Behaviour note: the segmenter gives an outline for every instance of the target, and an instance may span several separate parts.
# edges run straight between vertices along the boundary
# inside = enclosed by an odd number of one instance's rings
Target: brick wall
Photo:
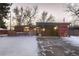
[[[8,30],[0,30],[0,35],[3,34],[7,34],[8,32]]]

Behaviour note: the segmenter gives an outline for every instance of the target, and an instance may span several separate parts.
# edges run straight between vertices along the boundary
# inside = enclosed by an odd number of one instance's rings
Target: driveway
[[[70,43],[68,43],[66,41],[64,41],[64,39],[62,39],[60,37],[39,37],[37,40],[38,40],[39,53],[41,56],[79,56],[79,47],[71,45]],[[65,40],[66,40],[66,39]]]

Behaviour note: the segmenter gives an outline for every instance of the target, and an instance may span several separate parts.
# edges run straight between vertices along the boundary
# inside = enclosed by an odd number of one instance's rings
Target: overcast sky
[[[67,22],[71,21],[70,15],[68,15],[66,9],[67,11],[67,4],[63,3],[14,3],[11,7],[12,11],[16,6],[18,7],[22,7],[26,8],[28,6],[29,7],[38,6],[38,13],[39,17],[40,15],[43,11],[49,12],[48,13],[53,15],[55,17],[55,21],[62,22],[63,22],[63,19],[64,17]]]

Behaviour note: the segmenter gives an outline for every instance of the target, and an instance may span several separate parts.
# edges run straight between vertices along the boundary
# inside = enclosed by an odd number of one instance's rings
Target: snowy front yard
[[[63,40],[66,41],[66,42],[71,44],[71,45],[79,47],[79,36],[71,36],[69,37],[63,37]]]
[[[53,38],[46,38],[48,37],[44,38],[40,38],[39,40],[36,36],[16,36],[10,37],[6,36],[4,37],[0,37],[0,57],[1,55],[4,56],[11,56],[9,55],[14,56],[38,56],[38,54],[39,52],[44,54],[45,52],[45,55],[54,55],[52,56],[57,55],[79,55],[79,37],[77,36],[64,37],[63,36],[61,40],[58,36],[58,38],[51,37]],[[69,45],[70,44],[72,45]],[[38,51],[39,50],[41,51]],[[73,52],[74,51],[76,52]]]
[[[21,36],[9,37],[5,36],[7,37],[0,37],[0,55],[4,55],[2,56],[6,55],[10,56],[11,54],[11,56],[15,55],[16,56],[21,56],[19,55],[24,56],[31,56],[35,55],[33,56],[38,55],[38,50],[36,38],[35,36]]]

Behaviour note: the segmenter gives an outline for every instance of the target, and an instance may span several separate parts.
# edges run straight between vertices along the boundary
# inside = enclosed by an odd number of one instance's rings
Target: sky
[[[67,11],[67,4],[63,3],[15,3],[11,6],[11,10],[13,10],[16,6],[19,7],[25,7],[23,8],[29,7],[38,6],[38,19],[40,17],[42,12],[45,11],[49,13],[47,14],[51,14],[55,17],[55,21],[59,22],[63,22],[63,18],[65,18],[66,22],[72,21],[71,20],[71,19],[67,13],[66,9]]]

